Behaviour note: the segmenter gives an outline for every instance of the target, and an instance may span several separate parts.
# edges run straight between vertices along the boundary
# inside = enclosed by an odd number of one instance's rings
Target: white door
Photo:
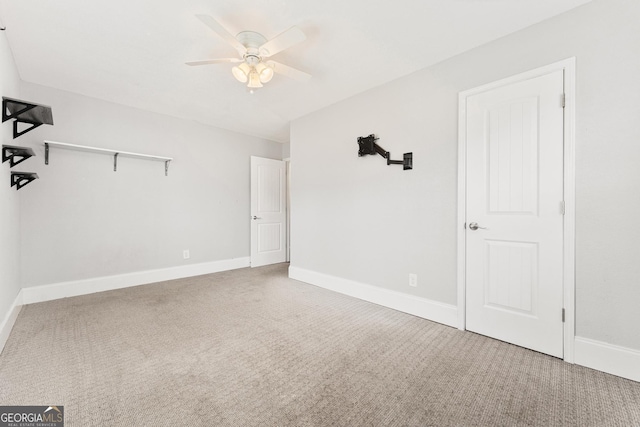
[[[563,99],[563,71],[559,70],[545,75],[466,97],[466,136],[467,140],[466,163],[466,329],[558,357],[563,357]]]
[[[282,262],[286,262],[286,165],[283,161],[251,156],[251,266],[254,267]]]

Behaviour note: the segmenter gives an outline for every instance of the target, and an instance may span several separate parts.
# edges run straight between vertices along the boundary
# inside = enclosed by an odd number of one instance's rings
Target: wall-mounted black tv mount
[[[359,144],[358,156],[371,155],[379,154],[387,160],[387,165],[396,164],[403,165],[403,170],[412,170],[412,153],[404,153],[403,160],[390,160],[390,152],[386,151],[375,142],[379,139],[372,134],[366,137],[358,137],[358,146]]]

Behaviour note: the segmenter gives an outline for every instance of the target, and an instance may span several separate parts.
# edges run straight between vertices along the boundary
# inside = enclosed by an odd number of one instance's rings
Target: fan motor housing
[[[248,49],[258,49],[259,47],[267,42],[267,40],[264,36],[259,33],[251,31],[242,31],[236,35],[236,39],[243,45]]]

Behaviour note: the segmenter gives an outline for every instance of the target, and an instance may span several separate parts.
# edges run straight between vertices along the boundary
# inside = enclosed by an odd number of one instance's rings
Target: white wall
[[[637,307],[640,300],[638,248],[640,229],[634,222],[640,217],[640,118],[640,2],[625,0],[595,0],[594,2],[411,75],[296,120],[292,125],[291,146],[292,174],[292,266],[452,304],[456,303],[456,258],[457,92],[574,56],[577,60],[577,173],[576,306],[577,336],[640,350],[640,311]],[[357,137],[374,133],[380,137],[379,144],[399,160],[404,152],[414,152],[414,171],[403,171],[400,166],[386,166],[380,156],[357,157]],[[408,288],[408,273],[418,273],[419,288]]]
[[[38,156],[29,166],[41,178],[20,190],[21,228],[21,281],[23,287],[71,281],[222,260],[249,256],[250,155],[281,159],[281,144],[235,133],[176,118],[160,115],[45,87],[23,83],[21,88],[24,98],[52,106],[54,126],[43,126],[22,137],[22,142],[34,148]],[[164,163],[125,158],[118,159],[118,172],[113,172],[113,156],[51,148],[49,166],[44,164],[44,138],[55,141],[173,157],[168,176],[164,175]],[[183,249],[190,250],[190,259],[183,260]]]
[[[282,158],[285,159],[289,158],[290,156],[290,142],[288,142],[282,144]]]
[[[19,233],[19,211],[18,194],[15,188],[10,186],[10,174],[9,161],[0,165],[0,326],[3,321],[20,290],[18,260],[20,248]],[[5,33],[0,31],[0,95],[12,98],[20,99],[19,84],[19,78],[11,52],[6,39]],[[21,145],[21,139],[12,140],[12,121],[3,122],[0,132],[3,145]],[[31,166],[29,161],[15,167],[16,171]],[[4,343],[0,339],[0,349]]]

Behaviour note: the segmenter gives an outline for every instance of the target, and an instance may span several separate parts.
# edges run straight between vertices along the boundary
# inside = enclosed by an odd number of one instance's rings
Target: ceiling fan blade
[[[305,35],[300,28],[294,26],[265,43],[259,48],[260,54],[264,57],[268,57],[276,54],[306,39]]]
[[[212,30],[224,39],[230,44],[243,56],[246,51],[245,47],[230,33],[219,23],[215,19],[208,15],[199,14],[195,16],[199,19]]]
[[[242,62],[242,59],[238,58],[219,58],[217,59],[213,59],[194,61],[190,61],[185,63],[186,65],[195,66],[214,64],[221,63],[235,63]]]
[[[272,61],[267,61],[267,65],[273,68],[274,72],[302,82],[307,82],[312,76],[309,74],[278,62]]]

